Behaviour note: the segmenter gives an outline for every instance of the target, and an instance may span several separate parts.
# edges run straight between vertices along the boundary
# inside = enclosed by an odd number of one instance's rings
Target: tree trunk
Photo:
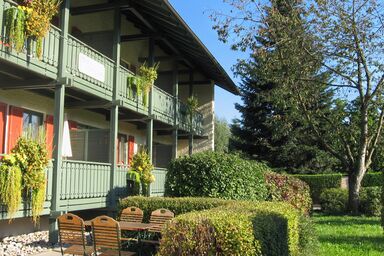
[[[353,171],[349,174],[349,208],[350,212],[354,215],[358,215],[359,214],[360,196],[359,198],[360,194],[361,183],[365,173],[365,168],[363,167]]]

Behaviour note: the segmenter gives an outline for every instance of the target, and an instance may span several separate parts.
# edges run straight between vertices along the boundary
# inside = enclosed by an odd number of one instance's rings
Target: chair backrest
[[[167,209],[157,209],[151,213],[150,222],[152,224],[154,224],[154,226],[149,229],[149,231],[154,232],[161,232],[165,223],[173,218],[174,218],[174,213]]]
[[[58,217],[59,236],[61,245],[66,244],[77,245],[81,245],[85,246],[86,241],[85,236],[85,232],[84,223],[83,219],[79,217],[76,215],[69,213],[68,213]]]
[[[134,207],[127,207],[121,212],[120,219],[121,221],[132,222],[142,222],[144,213],[143,212],[140,208]]]
[[[98,248],[104,248],[109,249],[120,250],[120,227],[118,222],[112,218],[105,216],[100,216],[95,218],[91,221],[93,234],[94,244],[95,249]]]

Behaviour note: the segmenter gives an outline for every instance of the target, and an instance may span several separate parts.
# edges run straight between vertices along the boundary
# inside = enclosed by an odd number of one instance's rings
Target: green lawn
[[[358,217],[344,216],[328,216],[314,215],[313,218],[320,243],[318,256],[384,256],[384,237],[379,218]]]

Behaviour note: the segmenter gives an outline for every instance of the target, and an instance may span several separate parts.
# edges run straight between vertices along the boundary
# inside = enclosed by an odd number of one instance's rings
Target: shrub
[[[362,181],[362,186],[365,187],[373,187],[380,186],[384,183],[384,179],[381,172],[374,172],[370,173],[366,173]]]
[[[381,189],[381,203],[382,207],[381,214],[381,222],[383,229],[384,227],[384,181],[383,183]],[[384,180],[384,171],[382,175],[383,179]]]
[[[283,201],[289,203],[297,209],[306,214],[310,213],[312,202],[310,195],[310,190],[308,185],[304,182],[299,179],[289,176],[280,174],[272,173],[266,173],[265,177],[269,192],[269,196],[268,199],[272,201]]]
[[[189,156],[185,156],[172,161],[168,169],[167,178],[165,186],[165,192],[167,196],[178,197],[209,197],[229,199],[241,199],[264,200],[267,195],[267,190],[264,178],[264,174],[269,168],[265,165],[257,162],[245,160],[238,155],[212,152],[204,152]]]
[[[368,187],[362,188],[360,195],[360,212],[366,215],[371,216],[380,216],[382,208],[381,201],[381,187]]]
[[[150,213],[156,209],[165,208],[170,210],[176,214],[174,215],[178,215],[190,212],[210,209],[224,205],[228,204],[232,201],[223,200],[223,199],[191,197],[179,198],[156,197],[152,197],[154,198],[135,196],[137,197],[128,197],[124,199],[120,200],[119,207],[119,216],[122,209],[127,207],[134,206],[138,207],[144,211],[144,221],[149,221]]]
[[[343,175],[338,173],[336,174],[330,174],[308,175],[294,175],[292,176],[298,178],[301,180],[305,182],[309,185],[310,189],[311,197],[314,203],[319,203],[320,201],[320,196],[322,192],[326,189],[333,188],[340,188],[341,182]]]
[[[180,255],[247,255],[262,255],[260,251],[260,245],[256,240],[253,234],[253,228],[252,223],[249,219],[248,214],[242,213],[235,215],[225,210],[217,211],[209,211],[195,212],[182,215],[178,217],[169,223],[163,232],[158,254],[159,256]]]
[[[164,231],[159,251],[159,255],[267,255],[271,256],[298,255],[301,249],[299,225],[300,219],[300,214],[291,206],[285,203],[281,203],[263,202],[259,203],[249,202],[234,202],[230,204],[209,210],[184,214],[177,217],[167,225]]]
[[[347,212],[348,200],[348,190],[344,189],[336,188],[332,188],[323,191],[320,196],[320,200],[321,206],[323,212],[329,214],[343,214]]]
[[[323,192],[321,196],[321,205],[322,209],[325,213],[332,214],[343,214],[347,213],[348,205],[348,190],[342,189],[328,189]],[[380,187],[363,187],[360,192],[360,206],[359,211],[363,214],[369,216],[379,216],[382,209],[381,203],[381,194]]]

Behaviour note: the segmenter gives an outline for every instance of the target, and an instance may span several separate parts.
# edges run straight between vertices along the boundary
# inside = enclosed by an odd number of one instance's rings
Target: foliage
[[[321,206],[324,213],[331,214],[344,214],[348,213],[348,191],[344,189],[336,188],[328,189],[323,192],[320,197],[321,201]],[[381,200],[381,192],[380,187],[363,187],[360,194],[360,212],[365,215],[370,216],[379,216],[382,209]]]
[[[320,246],[318,252],[315,254],[308,254],[306,255],[327,256],[333,255],[342,256],[360,256],[364,255],[375,256],[381,256],[384,250],[383,235],[379,222],[379,218],[371,217],[331,216],[314,215],[312,218],[314,220],[316,231],[319,235]]]
[[[384,44],[384,28],[381,18],[384,14],[383,2],[374,0],[325,0],[319,1],[315,0],[305,1],[297,0],[281,1],[277,0],[263,1],[249,1],[231,0],[225,2],[231,5],[228,13],[214,16],[215,28],[223,41],[235,40],[232,48],[251,51],[250,59],[240,61],[237,66],[237,70],[251,69],[260,63],[262,76],[280,85],[273,95],[278,98],[280,106],[287,106],[294,111],[289,116],[287,124],[295,122],[305,123],[310,130],[308,134],[325,150],[339,160],[343,169],[349,173],[349,206],[354,213],[358,213],[360,182],[372,163],[373,157],[381,141],[384,121],[384,116],[382,92],[384,88],[384,70],[382,63]],[[328,102],[318,102],[323,92],[335,94]],[[257,56],[257,63],[252,59]]]
[[[382,210],[381,199],[381,188],[379,187],[363,187],[360,196],[360,212],[368,216],[380,216]]]
[[[383,229],[384,227],[384,182],[381,187],[381,203],[382,207],[381,214],[381,222]],[[383,173],[383,180],[384,178],[384,171]]]
[[[320,198],[321,208],[324,213],[331,214],[346,214],[347,212],[348,196],[348,192],[346,189],[334,188],[330,188],[332,189],[327,189],[322,192],[320,196]]]
[[[310,189],[308,185],[304,182],[299,179],[286,175],[278,174],[270,172],[265,174],[266,183],[269,191],[269,195],[268,199],[272,201],[280,201],[288,203],[305,214],[309,214],[311,210],[312,205],[312,201],[310,195]]]
[[[7,29],[6,32],[6,36],[9,44],[14,46],[17,52],[21,52],[23,49],[25,41],[26,34],[25,29],[25,25],[26,15],[24,9],[20,6],[16,7],[12,7],[6,10],[5,13],[5,25]]]
[[[248,215],[243,213],[234,214],[224,210],[195,212],[179,216],[168,224],[166,228],[162,234],[162,238],[158,254],[159,256],[172,255],[255,255],[262,255],[260,249],[260,245],[253,235],[253,227]]]
[[[381,172],[368,172],[364,177],[362,181],[362,187],[368,187],[381,186],[383,183],[384,185],[384,179]]]
[[[0,168],[0,202],[6,206],[8,214],[10,221],[11,221],[14,215],[17,211],[21,203],[22,199],[22,172],[20,168],[17,164],[17,160],[14,155],[8,155],[1,159]]]
[[[42,212],[45,199],[46,184],[45,175],[45,171],[48,165],[48,153],[45,140],[45,135],[41,130],[38,138],[33,138],[31,132],[29,132],[22,137],[19,138],[15,146],[11,151],[15,157],[18,165],[21,169],[23,176],[23,187],[27,194],[31,196],[32,217],[34,223],[38,223],[40,214]]]
[[[240,86],[242,100],[242,104],[238,103],[234,106],[241,114],[241,118],[235,119],[231,127],[232,136],[230,146],[231,150],[240,150],[249,156],[259,161],[267,161],[272,168],[281,170],[290,173],[310,173],[329,172],[335,169],[340,168],[337,160],[325,151],[320,149],[318,143],[308,136],[309,129],[304,122],[297,121],[293,122],[287,119],[294,110],[289,107],[279,104],[279,97],[274,95],[279,85],[278,83],[270,82],[267,78],[263,78],[259,71],[261,64],[255,64],[255,67],[248,68],[241,72],[242,82]],[[330,95],[325,95],[323,101],[326,101]]]
[[[174,198],[166,197],[143,197],[137,196],[135,197],[128,197],[120,200],[118,212],[120,213],[123,209],[128,207],[133,206],[137,207],[143,210],[144,214],[144,222],[148,222],[152,211],[162,208],[168,209],[175,213],[175,215],[179,215],[190,212],[195,211],[199,211],[206,210],[229,204],[233,201],[213,198],[187,197]]]
[[[139,67],[138,74],[140,78],[138,82],[138,86],[136,87],[140,87],[140,92],[142,93],[143,99],[143,103],[146,107],[148,104],[148,95],[154,83],[158,77],[157,71],[159,67],[160,63],[157,63],[153,66],[149,66],[145,63],[144,63]]]
[[[21,1],[20,5],[16,7],[12,7],[6,10],[6,21],[7,35],[10,45],[14,45],[17,52],[21,52],[24,46],[26,38],[30,38],[36,41],[36,53],[39,59],[42,57],[42,49],[43,39],[49,31],[51,19],[57,14],[61,1],[59,0],[35,0],[31,1]]]
[[[191,96],[187,98],[186,107],[187,114],[189,118],[189,123],[191,131],[192,131],[193,127],[193,121],[194,115],[198,108],[198,98],[192,95],[193,96]]]
[[[334,188],[340,188],[343,175],[339,173],[333,173],[335,174],[330,174],[308,175],[296,175],[292,176],[295,177],[305,182],[309,185],[310,189],[311,197],[314,202],[315,203],[319,203],[320,199],[320,195],[325,189]]]
[[[199,197],[209,197],[229,199],[247,199],[264,200],[267,195],[267,188],[264,179],[264,173],[270,169],[264,164],[253,161],[244,160],[238,155],[213,152],[205,152],[187,156],[181,157],[171,162],[169,166],[166,181],[165,188],[167,196],[180,197],[188,196]]]
[[[214,147],[216,152],[223,152],[228,153],[229,142],[231,135],[231,133],[228,124],[225,119],[220,119],[217,117],[215,117],[214,130]]]
[[[299,225],[300,218],[300,214],[289,205],[284,203],[260,202],[245,202],[237,201],[220,207],[209,210],[189,213],[178,216],[165,227],[159,253],[162,255],[272,255],[298,255],[300,250],[305,249],[300,247],[300,245],[304,246],[305,240],[301,240],[300,232],[304,233],[309,231],[299,231],[303,226]]]
[[[145,150],[141,150],[133,156],[131,164],[130,169],[129,171],[138,173],[140,177],[140,182],[145,184],[148,185],[156,180],[152,173],[152,169],[153,171],[154,167],[151,162],[150,158],[148,154]]]

